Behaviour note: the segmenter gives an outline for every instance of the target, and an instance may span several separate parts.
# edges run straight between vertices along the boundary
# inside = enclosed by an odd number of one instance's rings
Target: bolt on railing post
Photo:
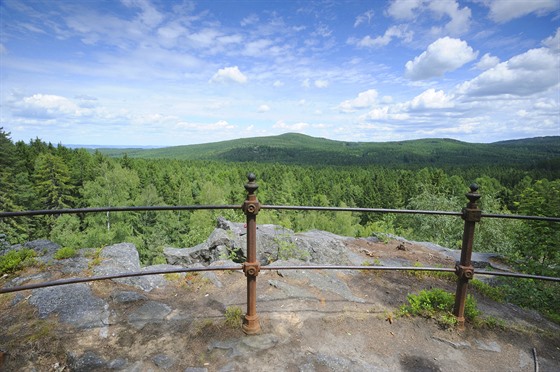
[[[477,193],[478,187],[476,184],[470,184],[470,192],[464,195],[470,200],[466,207],[462,211],[462,217],[464,221],[464,228],[460,262],[455,266],[455,272],[457,276],[457,288],[455,297],[455,301],[453,313],[457,319],[458,328],[464,328],[465,319],[464,314],[468,283],[474,276],[474,268],[471,260],[474,237],[475,224],[480,221],[482,213],[478,206],[477,202],[481,195]]]
[[[255,194],[258,186],[255,182],[256,176],[252,173],[247,174],[248,182],[244,186],[248,194],[242,208],[246,216],[247,240],[247,257],[246,261],[243,265],[243,270],[247,279],[247,312],[243,320],[242,330],[249,335],[260,333],[261,328],[256,310],[256,299],[257,295],[256,290],[256,279],[260,269],[260,265],[257,260],[256,247],[256,235],[257,231],[256,224],[256,217],[260,208],[260,204]]]

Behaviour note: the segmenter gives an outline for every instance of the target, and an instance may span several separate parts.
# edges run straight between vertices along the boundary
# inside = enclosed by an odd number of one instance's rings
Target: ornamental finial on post
[[[479,222],[481,218],[481,211],[478,206],[477,202],[482,196],[477,192],[479,188],[478,184],[472,183],[469,187],[471,191],[465,194],[465,195],[469,201],[467,204],[466,208],[463,208],[463,214],[462,218],[467,221]]]
[[[244,186],[248,194],[246,199],[242,207],[243,210],[246,215],[255,215],[259,213],[260,205],[255,193],[259,186],[255,181],[256,177],[254,173],[248,173],[247,176],[248,182]]]
[[[255,192],[258,188],[259,187],[257,183],[256,185],[255,179],[256,181],[256,177],[254,173],[251,172],[247,174],[247,178],[249,182],[244,185],[245,188],[249,194],[250,195],[254,194]]]

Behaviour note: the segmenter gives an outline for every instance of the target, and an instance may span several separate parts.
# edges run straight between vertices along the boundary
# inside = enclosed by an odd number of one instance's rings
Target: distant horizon
[[[276,135],[268,136],[243,137],[217,141],[213,141],[201,143],[197,143],[177,145],[136,145],[118,144],[110,145],[88,144],[69,144],[59,143],[63,146],[74,149],[76,148],[95,149],[111,148],[112,149],[152,149],[174,147],[182,146],[201,145],[236,140],[267,137],[276,137],[288,134],[299,134],[314,138],[324,139],[342,142],[369,143],[380,143],[397,142],[421,140],[432,139],[443,139],[454,140],[466,143],[473,143],[490,144],[499,142],[503,142],[538,138],[557,137],[560,139],[560,135],[524,137],[501,140],[489,142],[476,142],[462,141],[454,138],[446,137],[428,137],[405,140],[370,141],[346,141],[333,139],[325,137],[311,136],[306,134],[294,132],[287,132]]]
[[[16,142],[38,137],[47,142],[107,146],[175,146],[210,143],[241,138],[272,136],[289,131],[347,142],[381,142],[436,138],[448,138],[471,143],[488,143],[540,136],[560,136],[560,2],[556,0],[500,0],[382,1],[336,0],[325,2],[292,1],[272,2],[244,0],[236,1],[129,0],[59,1],[8,0],[0,2],[0,123]]]

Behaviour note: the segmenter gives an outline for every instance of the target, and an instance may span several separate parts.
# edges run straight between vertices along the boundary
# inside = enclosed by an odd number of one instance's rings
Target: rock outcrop
[[[258,260],[273,270],[261,270],[258,281],[258,312],[262,318],[263,334],[251,337],[243,336],[239,325],[228,327],[225,320],[246,305],[246,280],[241,271],[213,272],[142,276],[50,287],[9,295],[0,304],[0,351],[6,370],[100,371],[109,370],[138,371],[281,370],[330,371],[409,370],[418,366],[433,370],[452,370],[467,363],[476,369],[499,366],[509,370],[527,370],[532,360],[529,346],[538,348],[542,368],[553,370],[559,365],[553,353],[557,350],[559,327],[536,315],[510,305],[483,301],[484,312],[497,316],[509,312],[511,323],[542,330],[545,336],[520,337],[518,333],[503,330],[491,335],[487,332],[457,336],[428,321],[406,318],[394,323],[390,314],[406,300],[407,294],[432,285],[454,285],[431,278],[420,280],[415,276],[399,273],[380,274],[358,270],[309,270],[304,267],[309,264],[398,265],[454,266],[456,252],[399,239],[388,243],[367,239],[346,238],[322,231],[299,233],[274,225],[259,225],[257,232]],[[45,265],[22,272],[18,277],[0,279],[0,286],[13,286],[46,281],[71,276],[109,275],[174,268],[210,266],[239,266],[246,256],[246,230],[243,224],[220,219],[216,228],[204,244],[188,248],[166,248],[164,252],[169,264],[141,267],[137,250],[133,244],[122,243],[104,247],[95,260],[84,249],[74,258],[54,261],[53,256],[59,246],[43,239],[9,249],[34,248]],[[281,269],[286,265],[302,267],[295,270]]]

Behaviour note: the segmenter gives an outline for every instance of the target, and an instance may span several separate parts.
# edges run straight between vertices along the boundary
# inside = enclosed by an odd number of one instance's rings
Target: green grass
[[[227,307],[225,313],[225,324],[230,327],[233,328],[237,328],[241,326],[243,317],[243,313],[241,308],[236,306],[231,306],[233,307]]]

